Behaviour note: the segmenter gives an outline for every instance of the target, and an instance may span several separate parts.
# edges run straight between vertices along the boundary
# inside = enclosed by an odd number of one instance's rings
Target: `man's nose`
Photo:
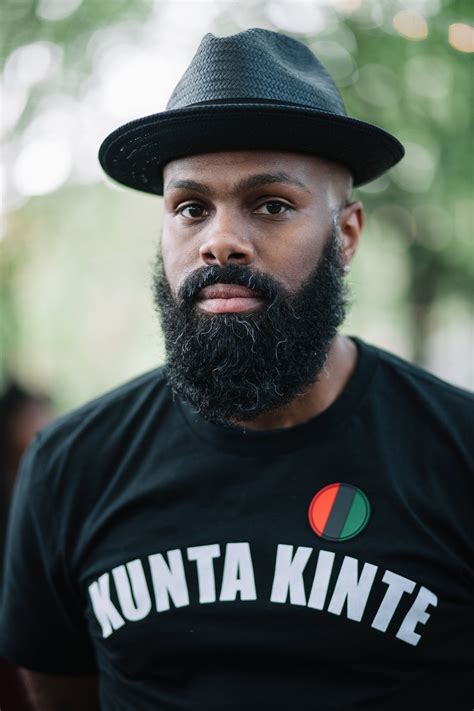
[[[246,265],[250,264],[253,260],[255,255],[253,244],[244,234],[245,228],[241,221],[233,215],[229,214],[224,216],[214,217],[212,225],[210,225],[204,241],[199,250],[201,258],[206,265],[218,265],[223,266],[230,263]]]

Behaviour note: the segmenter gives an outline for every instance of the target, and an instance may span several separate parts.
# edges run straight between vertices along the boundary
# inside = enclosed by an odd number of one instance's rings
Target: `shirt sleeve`
[[[96,673],[95,658],[80,600],[69,580],[58,534],[58,519],[62,511],[54,511],[48,474],[41,462],[37,438],[23,457],[10,511],[6,540],[0,619],[0,653],[14,664],[42,673],[72,675]]]

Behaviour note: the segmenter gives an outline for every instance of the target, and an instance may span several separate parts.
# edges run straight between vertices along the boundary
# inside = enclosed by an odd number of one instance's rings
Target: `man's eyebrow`
[[[165,191],[172,189],[187,189],[202,193],[208,195],[213,194],[210,188],[204,184],[188,179],[182,179],[180,180],[174,180],[169,182],[165,187]]]
[[[296,186],[301,188],[308,192],[310,192],[306,185],[296,178],[289,175],[283,171],[272,173],[261,173],[243,177],[234,187],[234,192],[236,193],[273,183],[283,183]],[[214,195],[212,189],[206,185],[190,179],[171,180],[166,186],[164,190],[177,189],[189,189],[210,196]]]

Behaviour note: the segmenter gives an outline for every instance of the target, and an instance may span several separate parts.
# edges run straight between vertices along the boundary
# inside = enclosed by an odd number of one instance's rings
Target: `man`
[[[363,205],[351,199],[351,188],[378,176],[403,156],[399,141],[380,129],[347,117],[333,80],[305,46],[284,35],[254,28],[224,39],[206,35],[164,112],[120,127],[103,144],[99,157],[107,173],[125,185],[164,196],[162,243],[152,282],[167,347],[167,364],[78,409],[43,430],[25,457],[10,524],[0,651],[23,668],[39,709],[225,709],[327,710],[408,708],[470,708],[469,673],[472,669],[471,561],[472,493],[469,420],[473,403],[468,394],[389,354],[338,333],[347,301],[344,282],[363,227]]]

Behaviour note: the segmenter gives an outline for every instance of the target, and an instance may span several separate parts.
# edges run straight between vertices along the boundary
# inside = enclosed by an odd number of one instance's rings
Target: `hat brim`
[[[163,167],[170,161],[181,157],[227,150],[268,150],[298,152],[313,155],[345,165],[353,175],[354,186],[359,186],[376,178],[398,162],[404,156],[404,147],[393,135],[374,125],[347,117],[300,106],[238,103],[204,104],[168,111],[135,120],[118,128],[105,139],[100,148],[99,160],[106,173],[117,182],[142,191],[163,195]]]

